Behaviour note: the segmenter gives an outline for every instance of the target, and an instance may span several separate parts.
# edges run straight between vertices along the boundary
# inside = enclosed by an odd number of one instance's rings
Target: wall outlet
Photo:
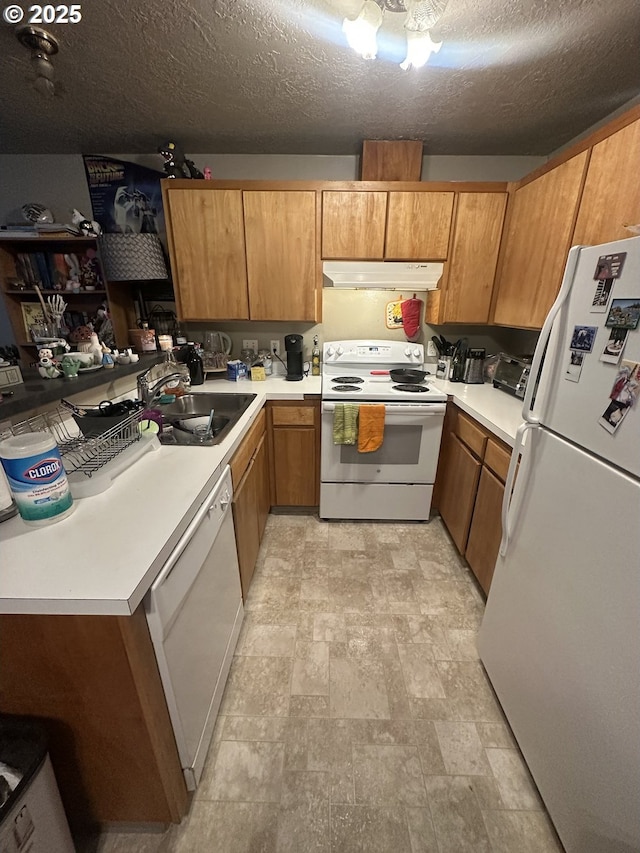
[[[426,355],[429,357],[437,357],[439,354],[438,350],[436,347],[434,342],[430,340],[427,343],[427,350]]]
[[[270,341],[270,351],[275,354],[279,356],[280,354],[280,340],[276,339]]]
[[[258,351],[258,341],[255,339],[243,339],[242,344],[242,349],[252,349],[256,354]]]

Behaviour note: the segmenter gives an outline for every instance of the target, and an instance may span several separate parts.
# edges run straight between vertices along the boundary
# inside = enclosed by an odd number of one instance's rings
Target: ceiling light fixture
[[[404,25],[407,43],[407,54],[400,67],[406,70],[412,67],[417,68],[424,66],[433,52],[439,52],[442,43],[433,41],[429,31],[438,22],[445,10],[448,0],[363,0],[356,18],[344,18],[343,27],[349,46],[364,59],[374,59],[377,54],[377,34],[386,12],[406,14]]]
[[[42,28],[25,25],[16,29],[15,33],[20,43],[31,51],[31,61],[35,73],[34,88],[43,95],[51,96],[55,95],[55,71],[50,58],[58,53],[59,47],[57,39],[51,34]]]

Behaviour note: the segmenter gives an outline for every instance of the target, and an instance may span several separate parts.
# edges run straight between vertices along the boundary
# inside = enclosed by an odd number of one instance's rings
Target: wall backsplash
[[[212,329],[226,332],[233,341],[232,355],[239,356],[243,338],[258,339],[259,348],[268,348],[270,340],[279,338],[282,351],[284,336],[290,332],[304,335],[305,359],[309,359],[313,336],[317,334],[321,345],[325,341],[351,339],[370,339],[405,340],[404,332],[385,328],[386,303],[411,295],[398,292],[366,290],[336,290],[325,288],[323,292],[323,320],[321,324],[306,323],[264,322],[237,321],[224,323],[220,322],[187,324],[187,329],[194,339],[202,340],[205,330]],[[533,353],[539,332],[491,326],[445,326],[433,327],[423,324],[420,342],[426,344],[433,334],[442,334],[447,338],[454,341],[461,337],[467,337],[471,346],[484,347],[489,354],[505,351],[516,354]],[[427,295],[422,293],[417,295],[425,301]]]

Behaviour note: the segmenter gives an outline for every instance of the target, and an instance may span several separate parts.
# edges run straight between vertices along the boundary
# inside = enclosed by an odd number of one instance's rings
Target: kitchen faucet
[[[148,375],[155,365],[144,371],[137,376],[137,390],[138,396],[146,406],[152,405],[156,398],[161,395],[157,392],[170,381],[176,379],[185,380],[185,373],[173,370],[169,373],[162,376],[151,384],[149,382]]]

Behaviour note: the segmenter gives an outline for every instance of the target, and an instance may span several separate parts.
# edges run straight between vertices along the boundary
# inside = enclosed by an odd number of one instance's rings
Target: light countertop
[[[128,615],[134,612],[205,497],[214,485],[266,400],[294,400],[321,393],[320,377],[309,377],[299,382],[287,382],[283,377],[273,377],[261,382],[215,380],[206,382],[192,390],[257,394],[256,398],[224,441],[213,447],[184,447],[162,446],[156,451],[147,453],[116,479],[108,490],[101,494],[75,501],[73,513],[64,520],[45,527],[30,527],[17,517],[0,524],[0,613],[26,613],[93,615]]]
[[[281,376],[273,376],[262,382],[210,380],[192,390],[196,392],[256,393],[256,397],[224,442],[209,448],[163,446],[139,459],[101,494],[75,501],[73,514],[58,523],[38,528],[27,526],[18,516],[0,525],[0,613],[102,615],[129,615],[135,611],[173,549],[267,400],[297,400],[321,394],[321,378],[308,377],[299,382],[288,382]],[[464,410],[512,447],[521,415],[521,402],[489,385],[465,385],[436,380],[435,384]]]

